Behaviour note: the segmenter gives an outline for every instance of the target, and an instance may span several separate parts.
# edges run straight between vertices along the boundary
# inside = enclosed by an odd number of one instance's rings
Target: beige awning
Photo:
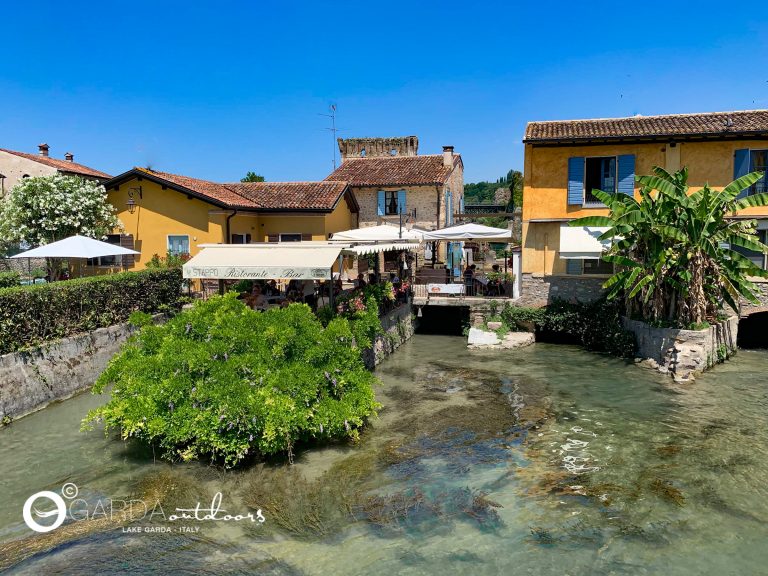
[[[420,244],[417,242],[395,242],[391,243],[362,244],[351,246],[348,250],[357,255],[362,255],[378,253],[388,251],[411,250],[417,250]]]
[[[331,279],[331,269],[340,254],[351,254],[346,245],[330,245],[324,242],[298,242],[294,243],[250,244],[237,245],[227,244],[203,244],[200,252],[183,265],[183,278],[220,279],[300,279],[323,280]]]
[[[567,259],[596,259],[601,257],[602,253],[610,247],[610,241],[601,241],[597,238],[609,229],[606,227],[572,227],[567,224],[563,224],[560,228],[560,237],[559,252],[560,258]]]

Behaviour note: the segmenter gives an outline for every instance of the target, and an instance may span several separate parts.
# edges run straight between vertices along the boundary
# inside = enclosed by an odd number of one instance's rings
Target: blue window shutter
[[[631,196],[634,194],[635,174],[635,155],[620,155],[618,158],[618,193],[626,194]]]
[[[748,174],[750,169],[750,149],[736,149],[734,155],[734,180]],[[744,189],[738,196],[738,198],[742,198],[748,196],[748,189]]]
[[[407,211],[406,206],[406,190],[399,190],[397,193],[398,211],[399,213],[406,214]]]
[[[377,212],[378,216],[385,216],[385,193],[382,189],[382,191],[378,191],[378,205]]]
[[[566,273],[569,275],[582,275],[582,264],[581,260],[577,259],[566,259]]]
[[[460,213],[464,214],[465,208],[465,203],[463,195],[460,199]]]
[[[568,161],[568,205],[582,205],[584,197],[584,157],[571,157]]]

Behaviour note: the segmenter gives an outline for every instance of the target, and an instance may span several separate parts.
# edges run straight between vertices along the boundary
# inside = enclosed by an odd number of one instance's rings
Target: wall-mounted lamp
[[[128,199],[126,203],[128,210],[130,214],[134,214],[137,204],[135,196],[137,192],[139,199],[143,199],[143,195],[141,186],[137,187],[128,189]]]

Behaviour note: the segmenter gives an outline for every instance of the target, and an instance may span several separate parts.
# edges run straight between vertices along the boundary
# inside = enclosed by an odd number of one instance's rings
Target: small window
[[[617,161],[615,156],[609,157],[590,157],[586,158],[585,171],[585,204],[598,204],[602,203],[592,195],[592,190],[598,189],[611,194],[615,194],[617,185],[616,170]]]
[[[366,157],[366,149],[364,148],[362,148],[360,152],[360,157]]]
[[[21,178],[24,179],[26,179],[30,177],[30,175],[25,173],[26,174],[22,174]]]
[[[400,213],[398,199],[398,191],[385,191],[385,215],[397,215]]]
[[[764,193],[768,192],[768,150],[762,149],[764,150],[750,150],[750,172],[760,171],[766,173],[761,180],[754,184],[749,190],[749,195]]]
[[[189,235],[168,235],[168,251],[174,255],[187,255],[190,253],[189,240]]]
[[[397,154],[397,150],[396,148],[392,148],[390,151],[390,155],[392,156],[396,156]]]
[[[298,233],[281,233],[279,236],[279,242],[302,242],[302,234]]]
[[[251,234],[232,234],[231,241],[232,244],[247,244],[251,243]]]

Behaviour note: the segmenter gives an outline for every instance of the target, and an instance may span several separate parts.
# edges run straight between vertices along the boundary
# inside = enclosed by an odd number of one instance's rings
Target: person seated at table
[[[301,289],[300,288],[298,280],[294,279],[290,280],[286,288],[286,294],[290,292],[297,292]]]
[[[397,274],[393,272],[391,272],[389,276],[389,281],[394,285],[399,285],[401,282],[401,280]]]
[[[262,293],[261,286],[258,284],[254,283],[250,296],[246,299],[246,303],[253,309],[263,309],[268,305],[267,300]]]
[[[341,279],[339,278],[334,281],[334,294],[336,295],[340,294],[343,290],[343,284]]]
[[[368,279],[368,284],[372,285],[378,283],[378,281],[376,273],[370,273]]]
[[[264,292],[265,296],[269,297],[280,296],[280,291],[277,285],[276,280],[272,279],[265,285]]]
[[[358,289],[364,289],[367,285],[367,284],[362,273],[359,273],[355,282],[355,287]]]

